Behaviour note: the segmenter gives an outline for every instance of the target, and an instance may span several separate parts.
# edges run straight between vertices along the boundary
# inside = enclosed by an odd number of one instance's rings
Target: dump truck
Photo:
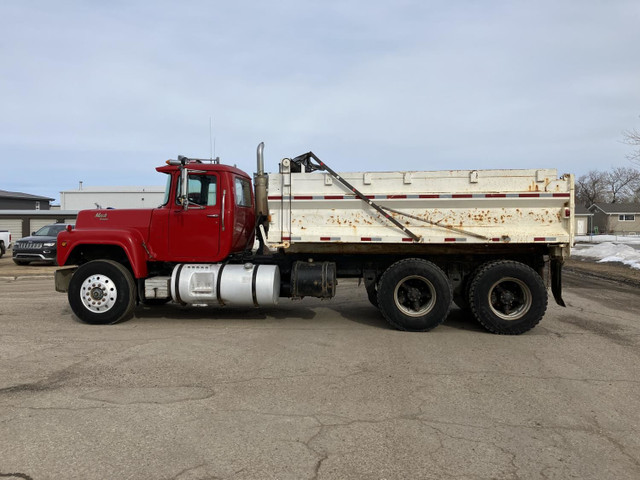
[[[81,321],[92,324],[112,324],[131,317],[137,304],[157,305],[172,301],[180,304],[259,307],[277,304],[283,298],[333,298],[340,279],[360,279],[367,297],[393,328],[409,331],[428,331],[444,322],[454,302],[489,331],[498,334],[521,334],[535,327],[546,313],[549,289],[557,303],[562,306],[562,266],[573,244],[574,175],[558,175],[556,169],[456,170],[432,171],[337,172],[311,152],[281,161],[277,172],[265,173],[262,142],[257,148],[257,170],[253,178],[240,169],[214,161],[181,157],[155,169],[167,177],[163,204],[154,209],[86,210],[79,212],[75,228],[59,233],[55,290],[66,293],[73,312]]]

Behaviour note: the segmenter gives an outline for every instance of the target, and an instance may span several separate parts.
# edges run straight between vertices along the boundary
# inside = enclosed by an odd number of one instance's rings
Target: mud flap
[[[559,259],[554,259],[552,258],[550,262],[551,276],[551,289],[555,300],[557,304],[566,308],[566,304],[562,298],[562,268],[563,262]]]
[[[56,270],[54,276],[55,285],[55,289],[57,292],[64,293],[68,291],[70,281],[73,274],[77,269],[77,267],[69,267]]]

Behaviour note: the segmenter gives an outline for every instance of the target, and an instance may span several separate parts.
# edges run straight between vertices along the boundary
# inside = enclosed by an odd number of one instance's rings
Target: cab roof
[[[197,170],[211,172],[225,172],[234,174],[248,178],[251,178],[249,174],[236,167],[223,164],[194,162],[187,162],[185,166],[188,170]],[[160,166],[156,168],[157,171],[163,173],[171,173],[179,170],[179,165],[167,164],[169,165]]]

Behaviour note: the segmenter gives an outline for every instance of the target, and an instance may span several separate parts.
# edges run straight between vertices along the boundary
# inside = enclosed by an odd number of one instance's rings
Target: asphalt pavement
[[[30,275],[0,273],[0,477],[14,480],[75,479],[391,479],[529,478],[640,479],[639,289],[574,273],[565,275],[565,309],[551,303],[544,321],[529,333],[514,337],[487,334],[463,311],[454,309],[445,323],[429,333],[405,333],[388,328],[379,312],[367,302],[363,285],[341,281],[335,300],[285,300],[277,307],[254,309],[199,308],[174,305],[137,309],[134,319],[114,326],[88,326],[75,320],[64,295],[53,291],[52,267]]]

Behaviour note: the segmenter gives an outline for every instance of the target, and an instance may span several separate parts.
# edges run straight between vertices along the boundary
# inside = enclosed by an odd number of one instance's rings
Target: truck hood
[[[84,210],[79,212],[76,222],[76,229],[93,228],[97,229],[106,228],[110,229],[123,228],[132,228],[140,231],[144,238],[147,237],[151,220],[153,209],[98,209],[94,210]]]

